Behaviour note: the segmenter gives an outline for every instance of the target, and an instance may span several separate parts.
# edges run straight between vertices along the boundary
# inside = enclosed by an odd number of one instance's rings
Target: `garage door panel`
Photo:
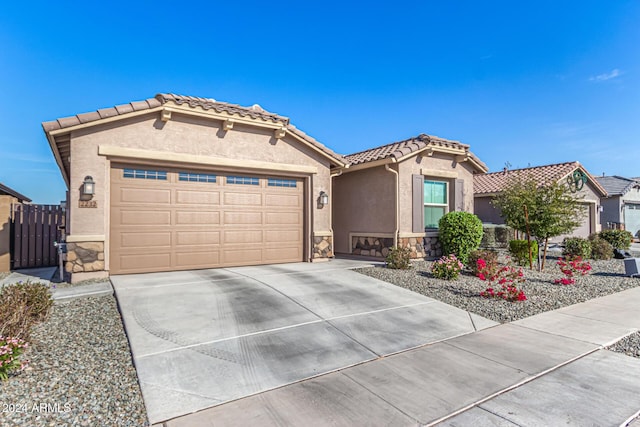
[[[147,226],[162,225],[167,226],[171,225],[171,211],[134,210],[124,210],[120,212],[120,225],[124,226],[131,225],[140,226],[142,225]]]
[[[265,206],[270,207],[282,207],[289,208],[293,207],[297,208],[302,207],[302,195],[296,194],[267,194],[265,197]]]
[[[216,211],[176,211],[176,225],[220,225],[220,213]]]
[[[180,190],[176,190],[176,200],[178,204],[186,204],[209,205],[219,205],[220,201],[220,193],[216,191],[202,191]]]
[[[197,172],[166,170],[166,179],[150,179],[144,169],[165,170],[158,167],[136,167],[143,172],[145,179],[124,178],[122,169],[113,168],[111,174],[110,270],[112,274],[133,273],[302,261],[304,250],[304,187],[300,180],[290,179],[277,180],[270,177],[252,177],[250,182],[240,182],[230,185],[223,173],[214,181],[208,180],[214,175]],[[188,173],[189,180],[179,180],[179,173]],[[257,179],[258,185],[251,184]],[[279,184],[272,187],[269,183]]]
[[[220,264],[220,255],[219,251],[210,251],[206,252],[181,252],[176,254],[176,267],[186,267],[193,268],[214,265]]]
[[[145,232],[147,233],[139,232],[121,232],[116,234],[119,236],[120,246],[124,248],[141,248],[148,247],[152,248],[157,247],[171,247],[171,232]]]
[[[265,243],[283,243],[300,242],[302,239],[302,234],[300,230],[280,230],[276,231],[265,231],[265,237],[264,239]]]
[[[267,212],[265,215],[265,224],[282,225],[298,225],[302,224],[302,216],[300,212]]]
[[[262,206],[262,194],[258,193],[246,193],[230,192],[226,191],[224,195],[224,202],[225,206]]]
[[[161,205],[169,205],[171,202],[171,191],[168,189],[166,190],[142,188],[134,188],[124,187],[120,189],[120,203],[151,203]]]
[[[176,245],[179,246],[202,245],[216,245],[220,243],[220,231],[176,231]]]
[[[300,248],[297,246],[291,246],[289,247],[267,248],[264,249],[264,253],[265,261],[272,261],[280,259],[288,260],[294,262],[300,259],[302,255]]]
[[[171,265],[171,255],[168,251],[164,253],[152,253],[140,254],[130,253],[119,255],[119,264],[120,270],[130,272],[157,271],[161,271],[166,268],[167,265]]]
[[[235,249],[229,248],[224,250],[223,255],[223,263],[226,265],[231,265],[233,264],[240,265],[252,263],[260,263],[263,261],[262,252],[263,252],[261,248],[251,249],[247,249],[241,248]]]
[[[230,225],[228,226],[239,225],[262,225],[262,212],[250,212],[232,211],[228,211],[224,213],[224,225]]]
[[[254,243],[263,241],[263,232],[260,230],[226,230],[222,233],[224,234],[223,242],[227,244]]]

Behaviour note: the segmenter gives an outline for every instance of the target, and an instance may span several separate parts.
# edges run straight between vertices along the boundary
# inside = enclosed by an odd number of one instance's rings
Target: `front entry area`
[[[305,241],[304,234],[304,179],[297,178],[260,175],[244,172],[219,172],[124,164],[111,167],[110,208],[110,274],[122,274],[279,263],[303,261]]]

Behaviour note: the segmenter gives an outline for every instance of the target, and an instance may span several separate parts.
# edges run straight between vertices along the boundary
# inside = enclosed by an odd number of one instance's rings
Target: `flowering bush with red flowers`
[[[579,256],[569,260],[561,258],[558,260],[557,264],[565,277],[555,280],[556,284],[568,285],[575,284],[575,277],[586,275],[593,269],[588,261],[585,261]]]
[[[28,364],[28,362],[20,362],[20,357],[23,351],[27,346],[26,342],[17,338],[0,336],[0,380],[7,380],[10,373],[16,370],[24,370]]]
[[[504,267],[492,266],[482,259],[477,260],[478,270],[477,277],[481,280],[490,282],[492,284],[484,291],[480,292],[480,296],[487,298],[498,298],[510,301],[525,301],[527,297],[522,289],[518,289],[517,284],[524,283],[525,279],[521,268],[516,268],[512,265],[502,266]],[[493,284],[494,282],[502,288],[496,291]]]

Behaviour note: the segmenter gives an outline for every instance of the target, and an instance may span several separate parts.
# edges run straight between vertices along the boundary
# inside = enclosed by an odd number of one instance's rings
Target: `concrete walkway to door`
[[[496,325],[496,323],[432,299],[352,271],[354,267],[371,264],[358,261],[334,260],[326,263],[303,263],[119,276],[111,277],[122,313],[150,422],[157,423],[207,408],[428,344],[464,335]]]

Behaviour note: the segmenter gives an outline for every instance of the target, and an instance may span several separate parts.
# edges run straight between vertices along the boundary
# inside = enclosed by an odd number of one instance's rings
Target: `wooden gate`
[[[20,204],[14,206],[12,218],[11,237],[12,245],[11,249],[12,259],[11,269],[45,267],[58,265],[58,257],[57,250],[54,246],[54,242],[60,240],[61,234],[59,227],[63,220],[63,211],[59,205],[38,205]]]

